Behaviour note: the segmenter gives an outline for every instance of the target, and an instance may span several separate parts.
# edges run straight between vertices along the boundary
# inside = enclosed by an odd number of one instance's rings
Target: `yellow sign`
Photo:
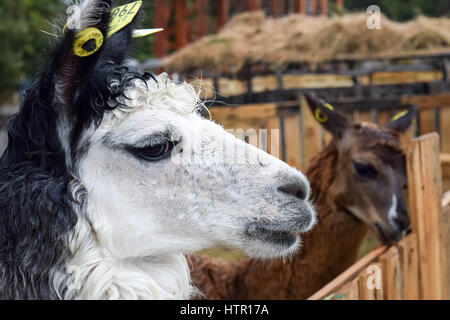
[[[80,57],[84,57],[89,56],[93,54],[100,49],[103,43],[104,39],[103,35],[100,30],[96,28],[91,27],[85,29],[78,33],[74,42],[73,50],[76,55]]]
[[[142,4],[142,1],[137,1],[132,3],[131,3],[118,7],[114,8],[111,12],[111,21],[109,26],[109,30],[108,37],[109,37],[117,32],[122,29],[130,23],[131,23],[138,12]]]
[[[408,110],[405,110],[397,114],[393,117],[392,117],[391,121],[395,121],[406,115],[408,112]]]

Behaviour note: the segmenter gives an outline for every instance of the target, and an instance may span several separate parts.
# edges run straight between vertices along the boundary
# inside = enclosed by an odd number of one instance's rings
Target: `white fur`
[[[94,25],[98,24],[98,23],[103,12],[111,9],[105,2],[97,0],[85,0],[80,3],[78,1],[75,5],[70,7],[71,12],[67,12],[71,14],[67,22],[67,28],[73,30],[78,31],[83,30]]]
[[[278,226],[294,232],[308,231],[316,222],[315,213],[309,201],[294,201],[292,197],[278,191],[279,187],[289,182],[302,184],[306,194],[311,192],[304,174],[257,148],[246,144],[224,130],[221,126],[202,118],[194,111],[201,106],[198,97],[191,86],[170,81],[167,75],[163,74],[145,84],[137,80],[123,101],[127,106],[106,113],[100,127],[87,130],[81,139],[90,141],[88,152],[75,167],[74,175],[78,177],[87,193],[87,201],[80,211],[76,231],[70,243],[73,256],[68,263],[68,270],[74,272],[72,279],[75,286],[65,296],[90,299],[177,299],[190,297],[195,291],[191,286],[188,267],[184,255],[215,245],[233,246],[254,257],[269,258],[292,255],[300,247],[300,238],[289,247],[283,247],[247,236],[246,229],[250,222],[261,222],[268,226]],[[183,148],[183,155],[193,155],[181,161],[175,161],[176,157],[154,162],[143,161],[125,150],[124,145],[140,145],[161,132],[169,132],[174,140],[181,140],[179,147]],[[84,210],[92,225],[84,218]],[[230,152],[239,149],[245,153]]]
[[[397,198],[394,194],[392,197],[392,202],[388,212],[388,218],[389,222],[393,228],[397,229],[398,227],[395,221],[395,220],[398,216],[397,209]]]

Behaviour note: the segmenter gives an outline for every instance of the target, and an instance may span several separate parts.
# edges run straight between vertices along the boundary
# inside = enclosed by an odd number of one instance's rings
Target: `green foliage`
[[[21,81],[28,77],[32,77],[41,66],[41,59],[45,56],[45,52],[52,37],[40,31],[54,32],[51,23],[55,22],[55,17],[64,17],[65,9],[64,0],[1,0],[0,7],[0,102],[8,97],[13,91],[17,89]],[[361,11],[373,4],[380,6],[382,12],[392,19],[401,21],[413,18],[419,14],[424,14],[430,16],[450,15],[450,0],[345,0],[346,11]],[[142,61],[154,56],[153,52],[155,37],[150,36],[136,40],[136,57]],[[154,17],[155,1],[148,0],[143,3],[141,24],[143,28],[150,28],[155,27]],[[342,15],[341,9],[332,7],[332,13],[338,15]],[[211,13],[216,9],[214,0],[211,4]]]
[[[153,50],[154,50],[155,36],[146,36],[148,37],[139,38],[135,40],[135,46],[136,52],[134,55],[139,61],[144,61],[155,56]],[[143,1],[143,3],[140,14],[140,19],[139,28],[157,28],[154,19],[155,1],[148,1]]]
[[[48,44],[50,36],[43,33],[40,30],[52,32],[52,27],[48,21],[54,17],[56,12],[62,12],[64,7],[62,3],[54,0],[16,0],[12,1],[3,1],[0,5],[0,46],[3,50],[0,50],[0,101],[6,99],[18,86],[21,80],[37,71],[39,66],[39,61]]]
[[[21,82],[27,78],[32,78],[42,67],[41,63],[46,54],[52,39],[52,36],[41,31],[53,33],[53,23],[61,27],[66,17],[66,4],[71,1],[53,0],[2,0],[0,6],[0,102],[8,99],[19,86]],[[136,40],[136,57],[144,61],[153,55],[152,49],[154,45],[155,37],[150,36]],[[154,1],[144,1],[141,19],[142,28],[154,28]],[[127,1],[117,1],[118,5]]]
[[[378,5],[382,11],[388,18],[399,21],[404,21],[412,19],[421,14],[428,16],[436,17],[444,15],[450,15],[450,0],[432,0],[434,1],[426,0],[345,0],[345,7],[347,11],[362,11],[367,9],[371,5]]]

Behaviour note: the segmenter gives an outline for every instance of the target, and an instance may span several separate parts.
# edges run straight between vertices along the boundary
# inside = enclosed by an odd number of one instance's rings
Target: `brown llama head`
[[[405,155],[400,146],[400,135],[407,130],[415,116],[416,108],[412,106],[392,118],[383,129],[372,123],[353,123],[337,111],[329,104],[311,95],[306,95],[307,101],[317,121],[334,136],[332,142],[337,150],[337,159],[335,177],[328,191],[328,196],[338,208],[351,214],[369,226],[382,242],[390,244],[397,242],[410,227],[410,222],[403,192],[407,184]]]

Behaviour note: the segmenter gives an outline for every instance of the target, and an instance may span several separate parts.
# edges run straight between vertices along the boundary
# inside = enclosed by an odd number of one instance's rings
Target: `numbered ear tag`
[[[325,123],[328,119],[328,116],[322,112],[323,111],[319,108],[318,107],[315,111],[315,117],[317,121],[321,123]]]
[[[134,18],[138,12],[142,4],[142,1],[138,1],[131,3],[118,7],[114,8],[111,12],[111,21],[109,26],[109,30],[108,37],[112,36],[114,34],[132,22]]]
[[[104,37],[100,30],[93,27],[85,29],[78,33],[74,42],[74,52],[77,56],[82,57],[90,56],[91,55],[100,49],[104,41]],[[140,9],[143,1],[137,1],[112,9],[111,14],[111,20],[107,37],[109,37],[116,33],[131,23]],[[162,31],[164,29],[159,28],[155,29],[142,29],[133,31],[133,38],[143,37],[149,35]],[[67,28],[67,23],[64,27],[63,32],[65,32]]]
[[[100,30],[96,28],[91,27],[85,29],[78,33],[74,42],[73,48],[75,55],[81,57],[85,57],[89,56],[93,54],[100,49],[103,43],[104,39],[103,35]]]
[[[391,121],[395,121],[399,119],[407,114],[408,114],[408,110],[405,110],[397,114],[393,117],[392,117]]]

